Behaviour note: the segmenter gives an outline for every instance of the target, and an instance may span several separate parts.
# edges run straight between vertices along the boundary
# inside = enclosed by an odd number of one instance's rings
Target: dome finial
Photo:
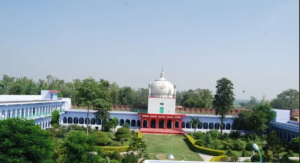
[[[160,76],[162,79],[163,75],[163,65],[162,67],[161,76]]]

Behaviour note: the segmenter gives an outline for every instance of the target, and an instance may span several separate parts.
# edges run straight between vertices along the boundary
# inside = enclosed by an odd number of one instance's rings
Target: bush
[[[220,140],[216,139],[212,141],[211,146],[213,149],[221,149],[222,148],[222,144]]]
[[[216,156],[211,159],[210,162],[225,162],[229,160],[229,159],[227,155],[223,155],[219,156]]]
[[[294,150],[299,151],[299,137],[299,136],[292,139],[292,143]]]
[[[204,145],[203,140],[197,140],[195,143],[195,145],[202,146]]]
[[[125,154],[122,160],[122,163],[137,163],[138,161],[138,159],[132,151],[130,154]]]
[[[246,145],[246,143],[239,139],[238,139],[234,141],[233,144],[233,149],[237,150],[241,150],[245,149]]]
[[[203,133],[200,131],[197,132],[193,134],[195,135],[193,135],[195,139],[202,139],[203,137]]]
[[[136,134],[138,139],[142,139],[142,133],[138,131],[137,133],[136,131]]]
[[[293,157],[294,155],[293,156],[293,151],[292,150],[288,150],[287,156],[289,157]]]
[[[130,146],[101,146],[103,147],[99,147],[105,152],[111,152],[112,153],[116,151],[119,152],[126,152],[129,147]]]
[[[233,149],[234,146],[233,145],[230,139],[228,141],[224,141],[222,142],[224,150],[225,149]]]
[[[239,138],[241,134],[240,131],[234,131],[230,133],[229,136],[230,138],[234,139],[238,139]]]
[[[125,123],[121,126],[128,129],[130,128],[130,124],[129,123]]]
[[[212,129],[214,130],[210,130],[208,133],[211,135],[212,139],[218,139],[220,136],[220,132],[216,129]]]
[[[251,162],[260,162],[260,156],[257,152],[255,155],[251,157]],[[264,158],[264,154],[262,154],[262,158]],[[262,159],[263,162],[266,162],[264,161],[266,160]]]
[[[191,132],[189,132],[188,135],[193,136],[193,133]]]
[[[242,157],[248,157],[252,155],[244,149],[242,152],[242,156],[241,154]]]
[[[105,132],[99,131],[97,131],[92,134],[95,136],[97,146],[98,145],[108,145],[106,144],[110,143],[111,140]]]
[[[194,149],[198,151],[199,152],[210,155],[217,156],[224,155],[225,153],[224,151],[220,150],[216,150],[208,148],[203,147],[196,145],[195,146],[195,141],[190,135],[186,135],[187,138],[189,142],[193,145]]]
[[[119,142],[112,141],[110,144],[110,146],[121,146],[121,143]]]
[[[119,128],[115,134],[115,137],[119,139],[122,138],[126,138],[124,139],[129,138],[131,137],[131,135],[130,130],[128,128],[122,127],[123,128]]]
[[[244,148],[248,151],[252,151],[253,149],[253,142],[249,142],[246,144],[246,148]]]
[[[229,137],[228,133],[223,133],[223,139],[225,140],[229,139]]]

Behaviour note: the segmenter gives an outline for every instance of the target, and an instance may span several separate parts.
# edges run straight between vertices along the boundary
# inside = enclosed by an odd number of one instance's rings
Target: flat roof
[[[27,101],[0,101],[0,105],[13,104],[17,104],[32,103],[48,103],[52,102],[50,103],[57,102],[64,102],[60,100],[29,100]]]

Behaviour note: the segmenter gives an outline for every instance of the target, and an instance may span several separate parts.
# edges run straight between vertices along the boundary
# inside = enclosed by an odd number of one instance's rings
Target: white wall
[[[274,122],[287,123],[290,119],[290,110],[273,109],[272,109],[274,112],[275,110],[276,115],[275,119],[272,121]]]
[[[148,98],[148,113],[160,113],[160,107],[164,107],[164,114],[175,114],[176,100],[177,99],[167,98]],[[160,103],[162,103],[165,105],[160,105]]]
[[[71,103],[71,99],[69,98],[61,98],[61,101],[65,101],[65,105],[64,103],[65,107],[66,111],[67,110],[71,109],[72,105]]]
[[[40,95],[0,95],[0,101],[27,101],[38,100],[42,100],[42,96]]]

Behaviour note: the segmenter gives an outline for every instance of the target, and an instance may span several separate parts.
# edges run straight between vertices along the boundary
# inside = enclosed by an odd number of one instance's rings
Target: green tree
[[[96,140],[94,136],[90,135],[91,136],[88,136],[81,132],[71,132],[67,137],[61,146],[59,152],[60,157],[59,158],[60,162],[68,163],[70,162],[75,163],[79,163],[83,162],[86,163],[91,163],[98,162],[102,158],[98,155],[93,154],[93,152],[97,152]]]
[[[134,90],[130,87],[125,86],[127,87],[122,87],[119,91],[119,100],[120,104],[125,105],[133,105],[135,102]]]
[[[271,101],[271,105],[273,108],[282,109],[299,109],[299,91],[294,89],[288,89],[277,95],[277,98],[276,98]]]
[[[143,139],[140,139],[135,136],[132,139],[131,144],[130,142],[129,147],[127,151],[127,152],[132,151],[136,151],[137,153],[137,157],[140,162],[140,163],[144,162],[145,159],[149,159],[150,158],[147,152],[145,151],[147,151],[147,147],[144,141],[141,140]]]
[[[195,134],[197,126],[199,125],[197,124],[202,124],[202,123],[197,116],[195,119],[195,117],[191,117],[191,120],[188,122],[191,123],[191,124],[194,129],[194,134]]]
[[[122,138],[130,138],[131,136],[130,130],[126,128],[122,127],[123,128],[119,128],[115,134],[115,137],[119,139]]]
[[[277,135],[275,131],[271,131],[268,135],[266,139],[267,143],[265,150],[266,151],[270,150],[272,153],[274,161],[279,161],[280,156],[279,155],[282,151],[283,150]]]
[[[250,100],[244,107],[247,109],[254,109],[258,103],[257,104],[257,99],[255,97],[251,96],[250,99]]]
[[[137,92],[136,90],[135,93],[135,105],[138,106],[143,106],[141,107],[145,106],[148,106],[148,96],[149,92],[148,89],[142,88],[138,88]]]
[[[2,120],[0,122],[0,162],[20,162],[24,163],[35,162],[52,162],[51,158],[53,154],[54,144],[52,140],[48,131],[42,130],[40,126],[36,125],[35,124],[34,120],[30,120],[15,118],[8,118],[10,119]]]
[[[51,123],[50,121],[52,127],[57,128],[59,127],[59,121],[60,115],[58,110],[54,110],[52,113],[51,119]]]
[[[118,125],[119,121],[118,123],[118,118],[116,117],[114,117],[111,122],[112,124],[113,129],[114,127],[114,132],[115,130],[115,129]]]
[[[113,106],[114,105],[118,105],[119,103],[119,86],[115,83],[117,82],[113,82],[110,87],[110,94]]]
[[[252,112],[250,111],[243,111],[238,114],[238,117],[233,120],[233,127],[234,125],[237,130],[244,130],[246,133],[252,131],[253,127],[252,129],[250,125],[249,125],[251,120],[250,118],[252,114]]]
[[[126,153],[122,159],[122,163],[137,163],[138,161],[138,159],[136,155],[132,152],[130,153]]]
[[[299,136],[292,139],[292,145],[294,149],[295,150],[299,150]]]
[[[218,115],[220,116],[221,124],[220,129],[221,127],[221,134],[222,136],[223,128],[223,124],[226,117],[226,116],[233,107],[233,103],[235,99],[234,96],[233,89],[233,83],[229,80],[225,78],[223,78],[219,80],[218,79],[216,89],[217,87],[216,93],[214,96],[213,101],[213,105],[216,110],[216,115]]]
[[[97,131],[93,133],[93,135],[95,138],[96,144],[99,145],[107,145],[111,140],[105,132],[99,131]]]

